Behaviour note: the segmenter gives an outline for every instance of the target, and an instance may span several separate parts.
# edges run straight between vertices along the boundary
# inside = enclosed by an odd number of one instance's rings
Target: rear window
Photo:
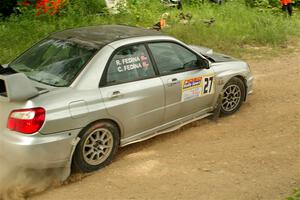
[[[67,86],[71,84],[78,74],[86,64],[93,56],[96,53],[97,49],[70,41],[59,40],[55,39],[48,39],[42,41],[34,46],[23,54],[9,65],[14,71],[25,73],[27,77],[33,80],[49,85],[59,87]]]

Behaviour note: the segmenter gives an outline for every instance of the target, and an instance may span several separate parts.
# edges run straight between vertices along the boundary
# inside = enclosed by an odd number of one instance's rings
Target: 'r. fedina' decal
[[[129,71],[136,69],[147,68],[149,67],[148,58],[144,55],[140,55],[142,56],[138,56],[126,58],[116,60],[115,63],[116,63],[118,72],[122,72]]]

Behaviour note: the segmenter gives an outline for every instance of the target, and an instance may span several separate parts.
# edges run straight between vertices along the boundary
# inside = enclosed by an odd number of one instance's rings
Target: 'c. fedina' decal
[[[119,59],[115,61],[116,63],[118,72],[130,71],[135,69],[142,68],[142,66],[140,62],[141,61],[139,56],[135,56],[137,57],[131,57],[127,58]]]
[[[141,56],[128,57],[128,58],[117,59],[115,62],[117,66],[117,71],[119,72],[123,72],[130,71],[135,69],[139,69],[146,68],[146,70],[149,66],[148,59],[143,53]]]

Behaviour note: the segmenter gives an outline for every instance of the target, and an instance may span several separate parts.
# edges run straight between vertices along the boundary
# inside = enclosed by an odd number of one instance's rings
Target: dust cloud
[[[60,169],[34,170],[26,169],[18,167],[11,163],[5,160],[0,160],[0,200],[23,200],[30,196],[41,192],[51,187],[54,187],[62,184],[60,181],[62,174],[62,170]]]
[[[26,169],[18,166],[0,158],[0,200],[24,200],[33,195],[38,194],[48,189],[55,188],[63,185],[67,185],[76,182],[77,182],[94,173],[72,173],[66,180],[62,181],[64,176],[64,172],[63,168],[58,168],[38,170],[34,169]]]

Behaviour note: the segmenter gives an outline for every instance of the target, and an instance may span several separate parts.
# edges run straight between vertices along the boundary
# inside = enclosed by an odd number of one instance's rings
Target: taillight
[[[36,108],[28,109],[15,110],[10,113],[7,124],[7,128],[11,129],[11,130],[27,134],[31,134],[36,132],[39,131],[43,124],[45,120],[45,109],[40,107]]]

